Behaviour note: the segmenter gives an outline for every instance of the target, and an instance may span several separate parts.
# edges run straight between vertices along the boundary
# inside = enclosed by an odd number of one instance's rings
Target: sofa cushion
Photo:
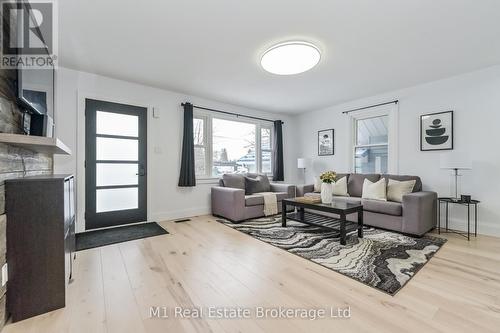
[[[395,216],[402,216],[402,204],[397,202],[383,201],[367,199],[362,199],[363,209],[364,211],[368,211],[372,212]]]
[[[245,190],[245,178],[243,175],[239,174],[224,174],[222,177],[222,181],[225,187],[241,189]]]
[[[322,182],[320,178],[318,177],[314,177],[314,192],[318,192],[318,194],[321,190]],[[345,181],[346,181],[347,183],[349,174],[343,173],[337,173],[336,176],[336,182],[337,182],[343,178],[346,177]]]
[[[314,177],[314,192],[319,193],[321,192],[322,182],[320,178],[318,177]]]
[[[347,177],[347,179],[346,179],[348,182],[349,174],[345,173],[337,173],[336,176],[336,181],[337,181],[344,177]]]
[[[334,184],[333,182],[333,194],[339,196],[348,196],[347,185],[347,178],[345,177],[340,177],[342,178],[338,178]]]
[[[362,194],[362,198],[365,199],[371,199],[383,201],[387,201],[387,187],[386,183],[384,179],[380,179],[380,180],[374,183],[367,179],[365,179],[363,185]]]
[[[390,178],[387,184],[387,200],[397,202],[402,202],[403,196],[412,193],[414,187],[417,180],[402,181],[398,181]]]
[[[243,175],[249,178],[256,178],[260,175],[262,174],[254,173],[247,173]]]
[[[245,195],[245,206],[254,206],[263,205],[264,201],[262,193],[255,193],[257,194]],[[288,193],[286,192],[276,192],[274,193],[277,197],[277,201],[279,202],[288,197]]]
[[[362,191],[364,180],[367,179],[373,183],[377,182],[380,178],[380,174],[350,174],[348,178],[348,192],[350,196],[359,197],[363,196],[362,195]]]
[[[385,174],[381,175],[381,177],[386,179],[386,182],[388,182],[388,179],[392,179],[398,181],[404,181],[415,180],[416,182],[413,188],[413,192],[418,192],[422,191],[422,182],[420,178],[421,177],[416,176],[404,175],[398,175]]]
[[[250,195],[253,194],[263,192],[270,192],[271,188],[269,180],[267,176],[265,175],[257,175],[255,178],[251,177],[245,177],[245,188],[246,194]]]

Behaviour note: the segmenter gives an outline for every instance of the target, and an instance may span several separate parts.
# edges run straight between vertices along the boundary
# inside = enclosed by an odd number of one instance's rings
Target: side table
[[[466,238],[470,241],[471,230],[470,226],[471,222],[471,206],[474,207],[474,237],[478,236],[477,235],[477,207],[480,201],[476,200],[471,200],[468,202],[448,197],[441,197],[437,199],[438,201],[438,234],[442,233],[441,232],[441,205],[444,204],[445,206],[445,227],[443,233],[454,233],[462,236]],[[467,232],[465,232],[449,229],[449,204],[461,205],[467,207]]]

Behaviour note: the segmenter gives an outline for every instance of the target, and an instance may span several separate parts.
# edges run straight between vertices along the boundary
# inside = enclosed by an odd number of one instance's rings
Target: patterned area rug
[[[270,217],[250,220],[237,224],[221,219],[217,221],[260,240],[312,261],[391,295],[395,295],[430,259],[446,241],[445,239],[428,236],[416,238],[365,226],[363,239],[358,239],[356,233],[348,234],[346,246],[340,245],[338,233],[327,229],[307,225],[294,221],[288,220],[286,229],[281,226],[281,216]]]

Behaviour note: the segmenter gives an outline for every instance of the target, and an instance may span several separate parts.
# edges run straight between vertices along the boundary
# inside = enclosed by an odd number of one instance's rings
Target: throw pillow
[[[245,190],[247,195],[250,195],[255,193],[266,192],[270,192],[271,188],[269,180],[267,176],[263,175],[259,175],[255,178],[245,177]]]
[[[319,180],[319,177],[314,177],[314,192],[316,193],[320,193],[321,191],[322,182],[320,178]]]
[[[224,186],[225,187],[241,189],[245,190],[245,179],[243,175],[239,174],[223,174],[222,179]]]
[[[386,190],[386,184],[385,179],[381,179],[378,181],[374,183],[367,179],[365,179],[363,183],[362,194],[362,198],[365,199],[370,199],[383,201],[387,201]]]
[[[400,181],[389,179],[387,186],[387,199],[391,201],[402,202],[403,197],[404,195],[412,193],[414,187],[416,183],[416,180],[404,181]]]
[[[347,187],[347,177],[345,176],[336,181],[333,185],[333,195],[338,196],[348,196]]]

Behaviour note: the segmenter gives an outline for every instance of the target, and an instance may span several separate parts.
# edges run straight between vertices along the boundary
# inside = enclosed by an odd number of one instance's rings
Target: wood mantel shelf
[[[52,138],[37,136],[33,136],[18,134],[0,133],[0,143],[3,143],[24,148],[30,150],[41,153],[52,154],[56,154],[71,155],[71,150],[63,142],[56,138]]]

